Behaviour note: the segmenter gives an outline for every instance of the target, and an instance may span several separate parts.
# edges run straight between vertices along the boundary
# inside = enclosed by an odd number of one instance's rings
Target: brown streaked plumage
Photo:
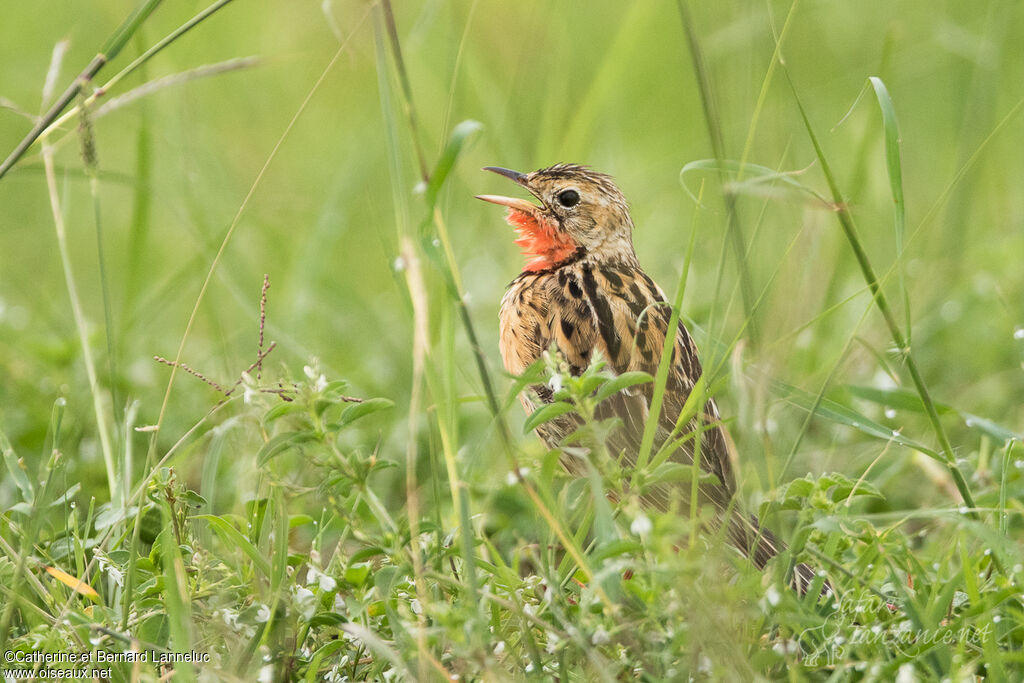
[[[508,207],[508,220],[520,234],[516,241],[530,258],[521,274],[512,281],[502,301],[500,315],[500,348],[506,370],[519,375],[552,346],[561,354],[573,374],[580,374],[598,353],[615,373],[642,371],[655,375],[671,317],[663,292],[641,269],[632,244],[633,225],[626,200],[610,176],[576,164],[560,164],[525,174],[494,167],[485,169],[507,177],[528,190],[541,203],[485,194],[478,198]],[[771,533],[759,527],[756,518],[745,516],[732,502],[735,486],[726,438],[714,400],[707,400],[702,418],[705,425],[715,425],[702,433],[700,466],[717,477],[719,484],[700,484],[700,500],[714,504],[728,528],[728,539],[760,569],[784,547]],[[599,405],[599,417],[618,416],[623,424],[609,436],[608,448],[628,468],[636,462],[653,389],[649,383],[614,394]],[[656,452],[672,432],[679,415],[702,370],[693,340],[680,320],[654,447]],[[579,417],[571,413],[538,427],[539,435],[550,448],[559,448],[564,437],[578,429]],[[679,501],[686,510],[689,486],[658,485],[644,502],[665,511]],[[522,396],[528,412],[535,407],[534,401],[551,402],[551,388],[538,384]],[[686,464],[693,463],[693,439],[674,451],[671,459]],[[799,564],[795,583],[802,592],[813,577],[812,569]],[[567,470],[578,471],[571,458],[562,458]]]

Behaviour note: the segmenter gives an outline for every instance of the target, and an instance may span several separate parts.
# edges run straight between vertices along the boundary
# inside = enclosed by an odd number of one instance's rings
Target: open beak
[[[477,195],[476,198],[492,203],[505,206],[531,215],[538,212],[543,208],[523,199],[494,195]],[[531,190],[526,183],[526,174],[511,170],[499,167],[486,167],[482,170],[493,172],[508,178],[529,190]]]

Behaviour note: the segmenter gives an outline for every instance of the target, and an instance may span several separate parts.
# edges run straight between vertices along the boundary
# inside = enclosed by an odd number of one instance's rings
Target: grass
[[[16,670],[73,669],[72,653],[113,680],[441,680],[914,680],[1019,679],[1023,671],[1022,430],[1021,199],[1008,189],[1021,174],[1020,9],[1006,2],[981,14],[915,1],[896,9],[766,3],[632,7],[597,2],[586,16],[568,3],[516,8],[475,3],[272,5],[218,2],[201,11],[148,1],[132,11],[97,0],[87,11],[17,12],[27,29],[5,44],[0,147],[13,152],[1,172],[0,281],[0,648]],[[597,364],[578,379],[562,375],[555,358],[514,379],[500,370],[494,319],[503,286],[522,265],[499,216],[471,196],[491,190],[481,165],[530,169],[560,161],[583,161],[615,174],[632,204],[639,258],[696,337],[707,371],[690,405],[714,394],[739,454],[740,502],[788,541],[791,551],[760,573],[700,526],[707,510],[655,512],[639,504],[644,488],[667,480],[694,487],[694,471],[667,461],[647,433],[637,469],[624,473],[602,444],[608,426],[593,418],[596,398],[634,382],[652,381],[659,396],[666,375],[613,377]],[[587,477],[570,478],[530,430],[562,409],[584,416]],[[829,601],[794,593],[785,578],[796,560],[821,568],[836,592]],[[556,406],[527,418],[516,404],[519,390],[536,381],[561,383]],[[43,89],[39,117],[22,115]]]

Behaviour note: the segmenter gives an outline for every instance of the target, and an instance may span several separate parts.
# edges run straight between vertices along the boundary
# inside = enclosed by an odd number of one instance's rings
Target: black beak
[[[516,171],[499,167],[485,167],[481,170],[489,171],[503,176],[521,185],[525,185],[526,176],[527,175]]]
[[[536,214],[541,208],[523,199],[492,195],[477,195],[476,198],[492,203],[509,207],[516,210],[531,214]],[[531,193],[535,193],[527,185],[527,175],[516,171],[499,167],[485,167],[483,170],[492,172],[503,176],[510,179],[518,184],[527,188]]]

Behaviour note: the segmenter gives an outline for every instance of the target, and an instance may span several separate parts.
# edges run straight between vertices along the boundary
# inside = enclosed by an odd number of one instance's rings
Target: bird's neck
[[[603,241],[591,245],[586,249],[585,260],[596,265],[607,265],[640,267],[631,241],[627,235],[613,233],[607,236]]]

